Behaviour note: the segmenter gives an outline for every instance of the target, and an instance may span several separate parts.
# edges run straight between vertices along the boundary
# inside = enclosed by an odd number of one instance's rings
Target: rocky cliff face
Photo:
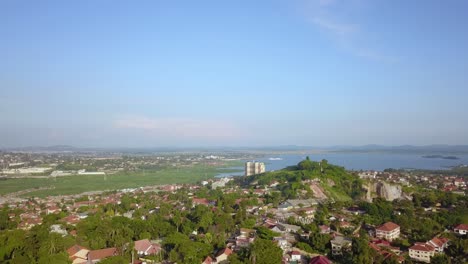
[[[403,193],[402,194],[402,189],[400,185],[391,184],[386,182],[380,181],[378,182],[372,182],[368,183],[367,188],[367,193],[366,197],[368,201],[372,201],[372,198],[378,197],[382,197],[388,201],[393,201],[393,200],[401,198]]]

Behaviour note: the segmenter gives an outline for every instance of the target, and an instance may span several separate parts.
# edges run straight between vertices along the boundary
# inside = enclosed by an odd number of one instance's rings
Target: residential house
[[[329,226],[325,225],[320,225],[319,228],[321,234],[329,234],[331,232],[331,228]]]
[[[199,205],[203,205],[208,206],[212,204],[213,203],[208,200],[209,199],[203,198],[198,198],[194,197],[192,200],[193,207],[194,206]]]
[[[109,257],[116,256],[117,254],[117,249],[115,248],[107,248],[103,249],[95,250],[89,251],[89,252],[87,256],[87,264],[92,264],[97,263],[102,260]]]
[[[292,225],[281,223],[280,222],[277,226],[282,232],[286,232],[297,233],[301,228],[300,226]]]
[[[214,260],[209,256],[208,255],[202,263],[203,264],[214,264],[217,262]]]
[[[80,221],[80,217],[77,215],[72,214],[70,215],[69,215],[62,219],[62,221],[64,221],[66,223],[70,225],[75,225]]]
[[[38,217],[33,217],[35,218],[29,218],[25,219],[19,224],[18,228],[25,230],[28,230],[34,226],[42,224],[42,218]]]
[[[315,209],[311,207],[307,207],[305,208],[295,209],[293,213],[294,213],[293,218],[296,219],[294,220],[303,224],[309,224],[313,222],[314,217],[315,213]]]
[[[161,249],[160,245],[155,243],[151,243],[148,239],[142,239],[144,240],[139,240],[134,242],[134,248],[137,252],[138,255],[142,257],[144,256],[153,255],[157,254]]]
[[[66,236],[68,234],[67,230],[60,225],[61,224],[54,224],[56,225],[51,225],[49,229],[51,233],[55,233],[59,234],[63,236]]]
[[[423,243],[414,243],[416,244],[409,248],[409,255],[411,259],[427,263],[430,263],[431,256],[432,258],[436,252],[434,247],[430,245]]]
[[[289,243],[287,239],[282,237],[275,237],[274,236],[273,241],[277,243],[278,247],[280,247],[283,251],[284,252],[290,248],[291,247],[291,243]]]
[[[231,249],[226,247],[218,252],[216,256],[216,263],[228,262],[227,261],[228,257],[232,254],[232,250]]]
[[[304,207],[312,207],[318,204],[317,200],[313,199],[305,199],[301,200],[297,199],[291,199],[287,200],[280,205],[278,207],[279,210],[286,211],[293,209],[296,209]]]
[[[434,238],[428,241],[427,244],[430,245],[436,249],[434,250],[438,253],[442,253],[444,250],[444,249],[448,247],[448,245],[449,239],[445,238],[438,237],[434,237]]]
[[[221,180],[215,181],[213,182],[211,188],[213,189],[225,187],[225,185],[232,179],[224,177],[226,178],[219,179]]]
[[[248,247],[254,241],[255,237],[255,230],[243,228],[242,227],[239,231],[239,235],[236,238],[236,247]]]
[[[343,251],[349,250],[352,244],[352,240],[349,238],[348,238],[341,236],[336,236],[335,238],[330,241],[332,250],[332,255],[342,255]]]
[[[468,224],[460,224],[454,228],[454,232],[460,235],[464,235],[468,234]]]
[[[86,248],[79,245],[73,245],[73,246],[67,249],[67,254],[68,252],[69,257],[73,264],[86,264],[87,262],[87,256],[89,252],[90,251]]]
[[[466,186],[466,185],[463,179],[462,178],[458,178],[454,180],[453,183],[454,185],[458,187],[462,187]]]
[[[385,240],[374,240],[369,242],[369,247],[375,250],[375,252],[383,257],[383,259],[395,258],[400,264],[404,261],[404,257],[403,257],[399,255],[401,252],[400,248],[390,246],[390,242],[389,242]]]
[[[343,229],[352,228],[354,227],[354,225],[346,221],[341,221],[337,223],[338,227]]]
[[[400,232],[400,226],[392,222],[388,222],[376,228],[376,237],[378,238],[385,239],[389,241],[391,241],[397,238],[399,238]]]
[[[301,257],[302,257],[300,252],[298,251],[292,251],[291,254],[291,261],[301,261]]]
[[[51,206],[46,209],[46,213],[47,215],[52,214],[58,213],[62,210],[59,207],[55,206]]]

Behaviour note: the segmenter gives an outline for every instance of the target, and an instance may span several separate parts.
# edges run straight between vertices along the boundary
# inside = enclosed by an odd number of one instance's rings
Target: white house
[[[460,235],[466,235],[468,232],[468,224],[462,224],[458,225],[458,226],[454,228],[454,232]]]
[[[400,226],[392,222],[388,222],[376,228],[376,237],[378,238],[385,239],[389,241],[391,241],[397,238],[399,238],[400,232]]]
[[[298,251],[292,251],[291,254],[291,261],[300,261],[301,259],[301,253]]]
[[[447,248],[449,240],[450,239],[445,238],[435,237],[434,238],[428,241],[427,244],[435,248],[436,252],[441,253],[443,252],[445,248]]]

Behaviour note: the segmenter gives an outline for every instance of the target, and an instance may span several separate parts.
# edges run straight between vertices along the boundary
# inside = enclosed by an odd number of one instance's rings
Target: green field
[[[91,191],[108,190],[141,187],[151,185],[171,184],[180,183],[194,183],[201,180],[211,178],[220,173],[236,171],[227,169],[219,170],[223,167],[237,166],[239,162],[233,162],[228,162],[225,166],[219,167],[214,167],[201,165],[179,168],[169,168],[158,170],[131,172],[122,172],[106,176],[98,175],[81,175],[42,179],[25,178],[23,179],[9,179],[0,181],[0,195],[38,187],[52,187],[53,189],[33,191],[23,195],[29,197],[43,197],[51,195],[59,195],[74,194]]]

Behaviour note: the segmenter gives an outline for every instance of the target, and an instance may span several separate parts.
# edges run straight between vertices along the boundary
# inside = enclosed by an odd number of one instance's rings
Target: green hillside
[[[282,197],[286,199],[305,198],[310,198],[314,197],[313,193],[308,184],[303,182],[307,180],[319,180],[319,185],[328,197],[339,201],[343,201],[360,198],[364,193],[362,186],[362,181],[356,176],[346,171],[343,167],[330,164],[325,160],[319,162],[310,160],[307,156],[307,159],[300,162],[295,166],[291,166],[278,171],[268,172],[261,174],[242,178],[240,180],[242,185],[248,185],[267,186],[275,182],[279,182],[279,185],[275,187],[281,192]]]

